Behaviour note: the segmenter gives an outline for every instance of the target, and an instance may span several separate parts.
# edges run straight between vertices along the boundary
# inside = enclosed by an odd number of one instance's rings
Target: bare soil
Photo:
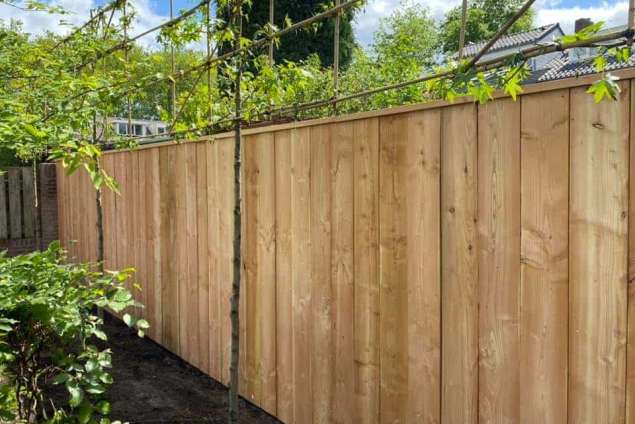
[[[113,354],[113,371],[114,383],[109,392],[109,397],[112,407],[111,419],[116,419],[133,424],[142,423],[168,423],[172,424],[189,423],[227,423],[227,389],[222,385],[147,338],[142,339],[116,318],[107,315],[105,319],[105,327]],[[241,399],[239,422],[247,424],[280,424],[282,423],[255,406]]]

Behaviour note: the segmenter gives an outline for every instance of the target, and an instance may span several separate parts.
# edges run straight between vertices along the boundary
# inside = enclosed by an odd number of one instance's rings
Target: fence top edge
[[[461,97],[452,102],[443,100],[392,107],[373,111],[361,112],[333,117],[320,118],[279,124],[267,125],[251,128],[246,128],[241,131],[244,136],[316,126],[336,123],[349,122],[366,119],[401,114],[417,111],[455,106],[473,103],[473,99],[469,97]],[[523,92],[520,97],[538,93],[590,85],[597,80],[598,74],[592,74],[559,80],[531,84],[523,87]],[[104,154],[111,154],[171,146],[188,143],[212,142],[216,140],[224,139],[233,137],[233,130],[209,136],[205,136],[191,140],[177,141],[173,140],[145,145],[140,145],[133,149],[124,149],[104,152]],[[621,80],[630,80],[635,78],[635,68],[629,68],[611,72]],[[500,89],[493,94],[494,100],[510,97]]]

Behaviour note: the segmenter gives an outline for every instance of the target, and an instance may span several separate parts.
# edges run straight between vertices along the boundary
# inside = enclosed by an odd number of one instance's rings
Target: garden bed
[[[227,389],[222,385],[147,338],[140,339],[135,332],[113,317],[106,316],[105,329],[109,336],[109,343],[113,353],[113,371],[114,383],[109,391],[108,397],[112,405],[112,419],[118,419],[132,423],[227,423]],[[281,423],[255,406],[241,399],[240,404],[240,423],[260,424]]]

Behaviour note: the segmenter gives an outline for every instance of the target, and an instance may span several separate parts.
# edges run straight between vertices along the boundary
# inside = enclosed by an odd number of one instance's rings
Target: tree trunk
[[[239,53],[237,60],[237,69],[235,81],[235,122],[234,153],[234,200],[233,253],[233,276],[230,319],[231,317],[231,353],[229,399],[229,415],[228,420],[229,424],[237,423],[238,415],[239,367],[240,340],[239,335],[239,308],[242,258],[241,253],[241,136],[241,115],[242,111],[241,102],[242,57]],[[238,0],[238,7],[235,18],[236,27],[236,48],[240,48],[240,39],[242,31],[242,0]]]

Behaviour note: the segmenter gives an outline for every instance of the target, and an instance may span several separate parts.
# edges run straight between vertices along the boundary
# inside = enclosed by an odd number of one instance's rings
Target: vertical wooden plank
[[[273,133],[245,137],[245,207],[246,215],[245,228],[246,312],[246,339],[247,381],[246,396],[269,413],[276,414],[276,338],[275,325],[276,321],[275,250],[275,147]]]
[[[5,174],[3,173],[0,177],[0,239],[7,239],[9,236],[7,221],[7,198],[8,200]],[[58,187],[63,187],[63,178],[65,177],[63,168],[58,162],[57,167],[57,177]],[[59,215],[59,235],[65,234],[66,227],[63,224],[63,215]],[[64,212],[63,203],[63,195],[59,195],[62,199],[58,199],[58,214],[63,214]],[[62,240],[61,236],[59,240]]]
[[[229,318],[230,308],[232,273],[232,261],[233,251],[232,247],[233,235],[233,207],[234,203],[233,182],[233,156],[234,152],[233,139],[227,138],[215,141],[218,154],[218,177],[216,186],[218,195],[219,233],[218,247],[220,263],[217,270],[218,279],[220,286],[220,314],[221,320],[220,345],[222,349],[221,361],[222,381],[225,385],[229,383],[229,377],[231,330],[231,326]]]
[[[160,230],[162,259],[161,264],[161,288],[162,294],[161,298],[162,308],[162,335],[163,345],[174,353],[178,353],[179,341],[179,286],[177,262],[179,257],[182,253],[178,251],[176,240],[177,227],[176,223],[177,203],[176,199],[180,192],[177,189],[177,145],[160,148],[160,163],[159,170],[161,177],[160,203],[161,207],[161,226]]]
[[[332,419],[334,356],[332,324],[333,320],[333,294],[331,280],[331,224],[332,201],[331,186],[331,127],[327,125],[310,127],[311,161],[310,165],[311,171],[311,190],[310,194],[311,210],[311,238],[312,318],[312,352],[311,371],[313,403],[313,423],[329,423]]]
[[[196,143],[186,143],[180,147],[185,150],[185,185],[184,189],[185,203],[185,249],[192,251],[187,257],[185,284],[180,292],[186,295],[180,300],[186,316],[181,315],[181,322],[187,326],[186,337],[182,339],[187,345],[187,354],[183,356],[192,364],[199,367],[199,319],[198,314],[199,308],[198,273],[198,256],[195,252],[198,243],[197,214],[197,170]]]
[[[521,337],[520,357],[521,403],[521,422],[561,423],[567,421],[568,293],[568,225],[569,99],[569,90],[559,90],[522,97],[521,138],[521,317],[520,325]]]
[[[480,301],[479,320],[479,414],[481,422],[518,422],[520,418],[519,326],[520,246],[520,104],[510,99],[500,99],[478,107],[478,184],[479,238],[478,242],[479,256],[479,297]]]
[[[22,183],[24,215],[23,232],[25,238],[31,238],[35,237],[35,202],[34,177],[32,168],[26,167],[21,168],[22,176]]]
[[[627,282],[628,169],[629,85],[620,82],[621,91],[618,101],[596,104],[584,87],[571,89],[571,104],[570,239],[569,254],[570,274],[569,367],[570,373],[569,396],[569,422],[592,422],[613,423],[624,422],[625,407]]]
[[[216,141],[212,141],[207,144],[205,151],[207,166],[207,179],[206,183],[207,197],[207,206],[208,223],[207,227],[208,249],[209,312],[209,362],[210,376],[219,381],[221,380],[221,318],[220,314],[221,306],[221,282],[218,278],[218,270],[220,265],[219,234],[219,212],[220,208],[217,187],[219,175],[218,170],[218,151]]]
[[[353,385],[355,394],[353,422],[363,424],[379,423],[379,280],[378,276],[379,270],[378,254],[379,244],[379,206],[378,202],[379,188],[378,162],[379,154],[379,118],[372,118],[353,122],[354,140],[354,240],[354,362],[354,380]]]
[[[65,217],[66,212],[65,207],[65,199],[67,195],[65,189],[65,184],[66,178],[65,171],[60,161],[56,161],[56,178],[57,198],[58,220],[58,236],[60,243],[63,248],[66,248],[66,230],[67,232]],[[4,174],[0,175],[0,238],[8,238],[8,233],[6,223],[6,188]]]
[[[381,342],[380,359],[381,366],[380,421],[385,423],[400,422],[440,422],[440,212],[440,111],[426,111],[382,118],[380,124],[380,323]]]
[[[293,262],[291,272],[292,308],[292,370],[294,387],[293,392],[293,412],[294,422],[312,422],[313,411],[312,356],[313,347],[312,328],[312,290],[313,282],[311,262],[312,258],[311,223],[311,140],[310,129],[304,128],[291,131],[291,195],[290,204],[292,212],[291,221],[291,249]]]
[[[22,238],[22,214],[21,195],[20,172],[20,168],[13,167],[8,169],[8,176],[9,210],[10,234],[10,239],[18,239]]]
[[[113,270],[113,251],[114,253],[113,238],[114,234],[113,219],[114,198],[115,194],[112,190],[104,186],[102,189],[102,200],[104,213],[103,215],[104,237],[104,269],[109,270]],[[112,154],[105,154],[100,161],[101,167],[106,174],[112,177],[113,173]]]
[[[146,222],[148,219],[148,207],[145,203],[146,193],[149,183],[145,172],[148,155],[148,150],[143,149],[136,152],[136,169],[137,169],[132,184],[134,188],[134,213],[132,221],[134,241],[132,245],[134,246],[134,255],[136,274],[136,280],[140,289],[132,289],[136,300],[144,306],[135,309],[136,316],[146,319],[145,312],[146,299],[149,288],[147,268],[147,251],[149,247],[147,243]]]
[[[476,220],[477,216],[477,105],[468,104],[442,108],[441,175],[442,278],[442,423],[478,423],[478,273]]]
[[[626,423],[635,422],[635,284],[633,283],[635,279],[635,120],[632,115],[635,111],[635,81],[630,80],[630,114],[629,163],[629,206],[628,229],[628,245],[629,249],[628,268],[627,329],[628,327],[627,340],[627,355],[626,400]]]
[[[136,218],[139,212],[138,183],[139,159],[139,151],[130,151],[126,153],[127,159],[125,189],[124,194],[125,203],[124,205],[126,213],[125,214],[127,239],[125,260],[126,266],[135,268],[135,274],[133,278],[125,284],[137,300],[139,292],[134,286],[139,277],[137,273],[138,262],[137,261],[138,255],[136,239],[137,239],[137,231]],[[137,307],[128,311],[132,314],[137,314]]]
[[[162,177],[159,170],[160,162],[160,148],[154,148],[143,152],[146,156],[144,171],[147,188],[144,199],[146,211],[144,223],[145,227],[146,247],[145,251],[146,263],[146,279],[147,283],[145,297],[146,305],[145,316],[151,326],[149,330],[149,336],[159,343],[162,339],[162,319],[161,312],[162,308],[161,295],[161,265],[162,259],[168,260],[162,256],[161,245],[161,209],[160,198]]]
[[[294,334],[292,301],[293,297],[292,274],[293,265],[292,236],[292,224],[291,220],[293,215],[292,204],[292,151],[291,138],[292,130],[274,132],[275,146],[275,169],[276,247],[276,325],[277,401],[277,417],[284,422],[293,422],[294,381],[293,376],[293,340]]]
[[[334,142],[331,147],[331,190],[332,194],[331,213],[331,282],[334,301],[333,310],[333,346],[334,350],[333,415],[331,422],[344,424],[353,422],[353,407],[355,402],[354,381],[354,267],[354,216],[353,211],[354,203],[353,122],[331,125]]]
[[[207,161],[207,153],[208,145],[204,142],[195,144],[196,152],[196,189],[197,201],[196,205],[197,223],[197,247],[198,269],[197,274],[198,304],[198,367],[206,373],[210,373],[209,360],[209,341],[210,329],[209,302],[210,298],[209,263],[210,258],[209,251],[208,231],[209,225],[207,205],[208,205],[207,193],[208,175],[209,165]]]

